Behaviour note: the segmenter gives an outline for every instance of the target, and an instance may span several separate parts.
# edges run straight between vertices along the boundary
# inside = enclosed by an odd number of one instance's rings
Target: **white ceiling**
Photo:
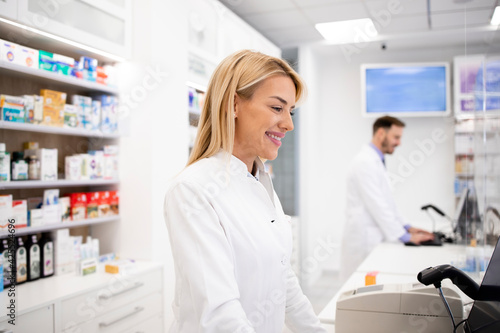
[[[427,0],[218,0],[277,45],[283,48],[308,43],[320,42],[324,39],[313,26],[318,23],[370,17],[374,22],[380,35],[387,39],[400,38],[402,34],[413,33],[427,33],[431,31],[441,32],[464,28],[486,28],[491,29],[489,22],[495,6],[500,5],[500,0],[429,0],[429,10]]]

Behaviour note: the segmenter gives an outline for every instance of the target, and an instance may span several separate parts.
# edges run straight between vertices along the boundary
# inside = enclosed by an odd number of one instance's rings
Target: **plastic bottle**
[[[17,239],[16,258],[17,276],[16,283],[19,284],[23,283],[27,281],[27,252],[22,237],[18,237]]]
[[[40,271],[41,265],[40,266],[41,258],[41,252],[39,243],[36,235],[29,236],[26,244],[27,256],[27,260],[28,276],[26,280],[31,281],[39,279],[41,275],[41,269]]]
[[[24,153],[22,152],[13,152],[12,156],[11,167],[12,165],[11,174],[11,179],[14,180],[27,180],[28,178],[28,165],[24,159]]]
[[[49,234],[44,234],[40,242],[41,254],[41,277],[43,278],[51,276],[54,274],[54,245],[52,240]]]

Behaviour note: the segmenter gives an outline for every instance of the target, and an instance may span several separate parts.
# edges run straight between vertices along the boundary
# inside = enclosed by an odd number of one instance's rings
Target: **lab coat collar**
[[[242,161],[233,155],[221,149],[214,157],[219,161],[225,163],[229,163],[229,170],[232,174],[243,177],[251,181],[256,181],[261,183],[267,191],[270,198],[274,205],[274,190],[271,179],[268,173],[265,169],[264,164],[260,157],[257,157],[254,162],[257,168],[256,173],[258,176],[258,180],[253,179],[248,176],[248,170],[246,164]]]

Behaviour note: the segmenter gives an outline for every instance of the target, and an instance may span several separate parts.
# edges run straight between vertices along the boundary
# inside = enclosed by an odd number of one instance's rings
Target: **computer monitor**
[[[454,219],[455,224],[454,231],[455,235],[459,237],[460,240],[465,241],[468,239],[475,238],[476,229],[480,220],[480,216],[476,197],[472,195],[472,191],[468,188],[464,188],[462,192],[455,212]]]
[[[500,332],[500,238],[499,238],[480,287],[478,299],[475,301],[464,326],[465,333],[496,333]]]
[[[431,63],[401,63],[367,64],[361,64],[361,93],[362,115],[368,117],[379,117],[383,115],[391,115],[397,117],[414,117],[447,116],[451,114],[450,99],[450,87],[449,66],[448,62],[435,62]]]

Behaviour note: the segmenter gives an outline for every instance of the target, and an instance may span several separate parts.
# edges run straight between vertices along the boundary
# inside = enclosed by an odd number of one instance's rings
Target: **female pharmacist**
[[[293,332],[324,332],[309,302],[302,292],[289,261],[292,250],[291,226],[283,212],[280,202],[274,191],[270,176],[265,170],[262,159],[275,159],[285,133],[293,129],[292,114],[296,103],[301,97],[305,88],[297,73],[285,62],[276,58],[245,50],[227,57],[216,69],[210,81],[195,144],[187,166],[173,181],[166,195],[164,210],[174,259],[176,278],[175,298],[173,303],[174,323],[171,332],[244,332],[281,333],[285,323]]]

